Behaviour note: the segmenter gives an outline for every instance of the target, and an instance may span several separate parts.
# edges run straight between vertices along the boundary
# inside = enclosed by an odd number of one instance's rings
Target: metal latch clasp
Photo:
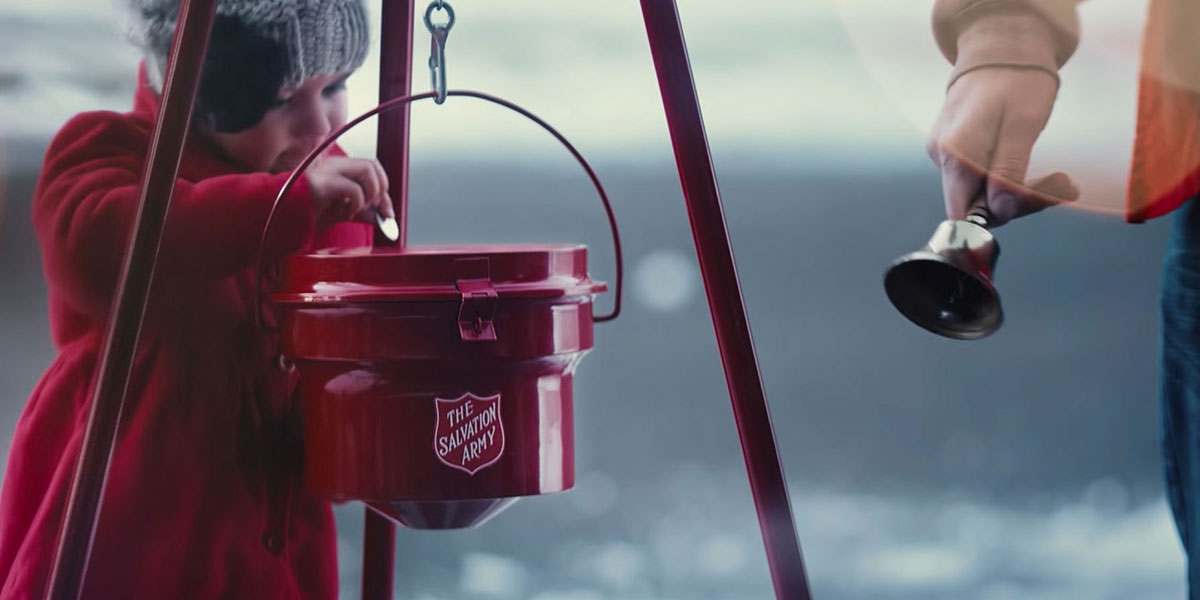
[[[463,341],[493,341],[497,339],[493,322],[498,296],[490,278],[490,265],[488,257],[455,259],[456,286],[461,297],[458,321],[460,336]]]
[[[434,100],[438,105],[443,104],[447,96],[445,48],[448,35],[455,22],[455,15],[451,6],[443,0],[434,0],[428,7],[424,16],[424,22],[431,35],[431,44],[430,57],[428,63],[431,75],[431,86],[436,93]],[[446,23],[438,24],[433,23],[432,17],[434,10],[445,11],[448,19]]]

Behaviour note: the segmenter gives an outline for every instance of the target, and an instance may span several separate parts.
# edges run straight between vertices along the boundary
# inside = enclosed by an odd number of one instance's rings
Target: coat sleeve
[[[940,51],[956,67],[951,82],[960,74],[985,64],[1004,64],[1033,67],[1055,72],[1065,64],[1077,48],[1080,36],[1080,26],[1077,7],[1084,0],[936,0],[933,11],[933,32]]]
[[[105,309],[111,300],[136,213],[147,138],[146,132],[127,118],[113,113],[84,113],[67,124],[48,149],[32,209],[33,225],[41,243],[47,278],[66,302],[85,312]],[[214,177],[197,182],[177,180],[160,248],[155,277],[160,280],[201,282],[223,279],[251,266],[256,258],[261,232],[272,203],[288,174],[254,173]],[[311,190],[303,177],[280,203],[265,256],[270,261],[302,247],[312,238]]]

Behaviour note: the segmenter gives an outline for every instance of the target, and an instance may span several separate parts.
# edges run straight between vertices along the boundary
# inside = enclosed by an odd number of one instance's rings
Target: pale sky
[[[769,0],[741,4],[720,0],[678,0],[711,145],[716,159],[796,169],[818,161],[846,164],[881,160],[911,164],[923,160],[924,135],[938,109],[950,67],[937,52],[928,27],[932,0]],[[635,0],[453,0],[458,20],[448,39],[447,56],[449,87],[487,91],[523,105],[559,128],[590,159],[627,162],[670,161],[669,142],[639,6]],[[123,41],[113,0],[6,0],[0,10],[0,26],[10,22],[0,42],[0,77],[17,73],[25,84],[0,92],[0,130],[14,136],[47,136],[73,113],[94,108],[126,109],[135,56]],[[1086,201],[1119,206],[1125,171],[1132,139],[1137,51],[1147,0],[1091,0],[1083,5],[1084,39],[1079,51],[1062,73],[1063,85],[1055,114],[1034,155],[1032,173],[1066,170],[1081,180]],[[569,167],[570,158],[540,129],[499,108],[469,99],[451,99],[446,105],[418,104],[414,109],[413,160],[459,157],[555,161]],[[372,106],[377,94],[377,51],[351,81],[351,111],[356,114]],[[419,24],[415,41],[414,90],[428,88],[428,33]],[[371,153],[375,142],[372,121],[349,134],[344,144],[353,152]],[[377,37],[379,2],[373,2]]]

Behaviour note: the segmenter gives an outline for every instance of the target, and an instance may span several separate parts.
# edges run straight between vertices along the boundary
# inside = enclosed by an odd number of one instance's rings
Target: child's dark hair
[[[208,53],[203,70],[194,112],[195,123],[223,133],[235,133],[255,126],[276,103],[287,74],[291,68],[288,53],[281,42],[267,38],[248,27],[238,17],[218,16],[214,21]]]

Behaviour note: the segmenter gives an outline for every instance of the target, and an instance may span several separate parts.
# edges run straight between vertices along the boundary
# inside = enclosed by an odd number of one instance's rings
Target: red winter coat
[[[335,532],[329,503],[306,496],[299,480],[297,427],[289,417],[289,377],[274,365],[275,340],[256,329],[253,322],[254,259],[265,217],[287,174],[246,173],[217,157],[202,141],[193,138],[185,148],[133,371],[84,588],[84,598],[335,598],[337,589]],[[120,266],[130,231],[158,100],[142,76],[132,113],[94,112],[75,116],[57,135],[48,149],[31,211],[48,283],[51,331],[58,355],[35,389],[15,430],[0,502],[0,599],[43,597],[75,460],[80,450],[92,382]],[[267,255],[275,259],[306,247],[362,246],[371,244],[371,228],[347,223],[314,233],[310,189],[303,177],[280,205]]]

